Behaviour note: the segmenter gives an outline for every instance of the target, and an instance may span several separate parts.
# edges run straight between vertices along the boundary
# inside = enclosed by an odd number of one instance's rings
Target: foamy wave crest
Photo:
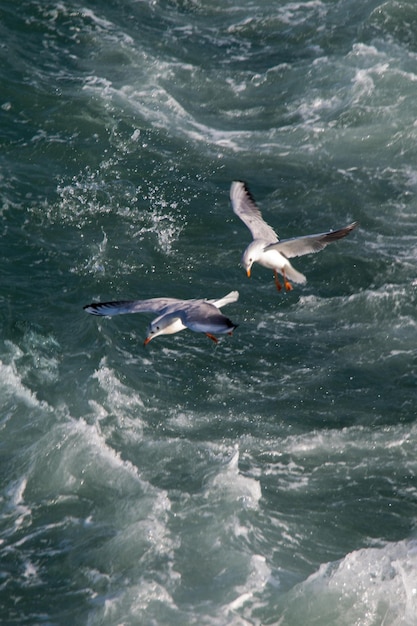
[[[165,586],[153,581],[141,580],[139,584],[134,584],[124,589],[123,593],[106,597],[101,608],[89,615],[88,626],[113,626],[117,624],[135,623],[140,624],[161,624],[178,623],[178,611],[172,596]],[[128,622],[125,621],[128,615]],[[185,621],[181,623],[189,623]]]
[[[234,452],[223,468],[212,478],[208,482],[206,489],[206,497],[211,498],[213,497],[217,498],[222,495],[242,503],[242,505],[248,508],[256,508],[261,497],[261,488],[258,480],[240,474],[238,466],[239,458],[239,449],[236,447]]]
[[[99,367],[92,377],[97,381],[101,391],[100,395],[105,394],[101,398],[89,401],[93,416],[97,423],[106,422],[106,431],[107,435],[114,431],[118,431],[120,436],[128,438],[130,442],[134,441],[141,440],[143,431],[143,423],[141,419],[144,409],[144,404],[138,392],[129,388],[121,382],[112,368],[108,367],[106,359],[103,358]]]
[[[43,405],[43,403],[38,401],[36,395],[23,384],[14,364],[6,364],[0,361],[0,367],[1,379],[0,388],[2,391],[3,399],[2,404],[4,408],[4,401],[9,398],[17,398],[25,403],[28,407],[39,407]]]
[[[267,566],[265,557],[258,555],[253,555],[250,560],[248,576],[244,584],[235,589],[237,595],[234,600],[224,607],[223,611],[228,618],[228,625],[236,624],[236,626],[241,626],[245,624],[255,626],[261,626],[261,620],[255,618],[257,606],[261,606],[262,602],[257,597],[263,590],[267,583],[271,583],[271,569]]]
[[[325,564],[314,574],[290,593],[290,600],[283,617],[279,623],[283,626],[294,623],[323,624],[337,624],[341,626],[369,626],[377,624],[388,624],[392,626],[414,626],[417,613],[417,585],[416,581],[417,561],[417,541],[402,541],[397,543],[389,543],[382,547],[362,549],[349,553],[341,562]]]
[[[50,433],[39,439],[35,445],[36,449],[42,450],[42,454],[37,455],[34,448],[34,463],[28,483],[29,487],[34,486],[36,490],[45,493],[81,493],[90,489],[123,490],[127,491],[140,489],[142,485],[137,469],[131,462],[123,459],[106,441],[98,425],[89,425],[83,420],[71,420],[67,422],[56,426]]]
[[[11,341],[5,341],[6,351],[0,363],[0,387],[2,402],[3,416],[8,415],[7,405],[11,404],[13,413],[17,407],[16,403],[17,399],[30,408],[50,409],[45,401],[38,399],[36,392],[32,391],[24,382],[29,373],[36,378],[41,385],[56,381],[58,376],[58,360],[54,354],[59,344],[51,337],[46,337],[29,330],[22,342],[22,348]]]

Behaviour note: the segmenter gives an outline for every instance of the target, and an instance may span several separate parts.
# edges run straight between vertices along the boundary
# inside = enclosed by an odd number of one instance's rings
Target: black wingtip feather
[[[243,186],[245,192],[249,198],[253,203],[255,203],[255,199],[250,190],[247,182],[243,180],[236,180],[235,182],[241,183]]]
[[[343,228],[339,229],[335,231],[332,231],[326,234],[325,241],[329,242],[335,241],[344,237],[348,235],[358,226],[359,222],[353,222],[353,223]]]
[[[92,303],[84,306],[83,309],[89,313],[95,315],[106,315],[106,312],[102,312],[103,309],[112,309],[125,303],[125,301],[112,301],[108,302],[104,302]]]
[[[83,306],[83,310],[84,310],[89,313],[95,315],[100,315],[99,308],[99,307],[103,305],[100,303],[93,303]]]

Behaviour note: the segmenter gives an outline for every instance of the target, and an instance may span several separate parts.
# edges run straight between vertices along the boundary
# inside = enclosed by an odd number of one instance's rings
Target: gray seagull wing
[[[238,326],[233,324],[230,319],[223,315],[216,306],[206,301],[195,301],[181,311],[181,320],[185,326],[192,330],[197,332],[214,333],[223,333],[230,332]]]
[[[278,242],[279,238],[273,229],[263,220],[262,215],[253,198],[246,184],[241,181],[233,181],[230,190],[230,197],[234,213],[241,219],[251,232],[253,239],[262,239],[268,242]]]
[[[237,291],[232,291],[222,298],[218,299],[209,299],[205,301],[207,302],[214,305],[215,306],[219,309],[228,304],[237,301],[239,297],[239,292]]]
[[[83,307],[85,311],[91,314],[101,316],[110,316],[122,314],[154,312],[162,314],[171,306],[181,305],[184,301],[172,298],[151,298],[151,299],[127,301],[128,300],[99,303],[93,303]]]
[[[328,244],[338,240],[348,235],[353,229],[357,227],[358,222],[353,222],[353,223],[343,228],[337,230],[319,234],[311,235],[284,240],[266,246],[265,250],[273,249],[277,250],[288,258],[300,256],[311,253],[315,253],[320,251],[325,248]]]

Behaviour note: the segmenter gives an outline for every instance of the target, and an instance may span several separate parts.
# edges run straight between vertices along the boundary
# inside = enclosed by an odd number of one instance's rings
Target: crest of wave
[[[364,548],[350,553],[340,561],[323,565],[303,583],[297,586],[289,595],[287,599],[288,603],[279,622],[280,626],[304,623],[311,625],[366,626],[385,624],[392,626],[412,626],[416,623],[417,607],[417,586],[415,573],[417,569],[417,542],[405,540],[397,543],[389,543],[382,547]]]

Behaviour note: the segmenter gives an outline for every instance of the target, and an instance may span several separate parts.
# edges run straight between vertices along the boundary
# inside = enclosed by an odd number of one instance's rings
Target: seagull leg
[[[293,290],[293,288],[291,284],[286,277],[285,271],[285,267],[284,269],[283,267],[282,272],[284,280],[284,284],[287,291],[289,291]]]
[[[274,278],[276,287],[278,291],[281,291],[282,287],[282,286],[279,280],[277,271],[275,269],[274,271]]]
[[[213,335],[210,333],[205,333],[207,337],[214,341],[217,345],[218,342],[218,339]]]

